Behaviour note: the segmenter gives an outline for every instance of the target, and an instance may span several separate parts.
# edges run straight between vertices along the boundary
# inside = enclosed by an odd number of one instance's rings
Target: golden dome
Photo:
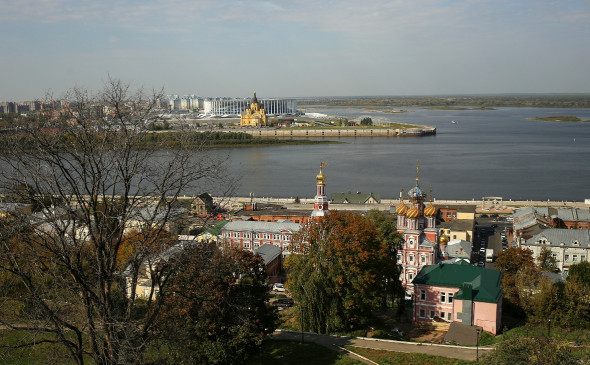
[[[325,175],[323,173],[321,168],[320,167],[320,171],[316,177],[317,181],[318,184],[323,185],[325,184]]]
[[[425,208],[424,213],[425,216],[430,217],[435,216],[437,212],[437,208],[430,202],[430,204]]]
[[[418,218],[419,214],[418,208],[414,206],[407,212],[406,216],[409,218]]]
[[[396,210],[396,214],[401,215],[405,215],[408,210],[408,208],[403,201],[397,206]]]
[[[449,241],[448,237],[443,233],[439,238],[439,244],[442,245],[447,245]]]

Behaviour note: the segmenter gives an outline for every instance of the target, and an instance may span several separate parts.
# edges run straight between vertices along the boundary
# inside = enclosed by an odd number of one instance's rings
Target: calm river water
[[[237,196],[248,196],[251,192],[258,197],[313,197],[315,193],[315,178],[322,160],[330,165],[324,169],[327,195],[337,192],[374,192],[384,198],[399,197],[400,188],[406,190],[414,185],[416,165],[419,160],[421,186],[426,190],[432,189],[434,197],[441,199],[479,199],[483,196],[501,196],[505,199],[560,200],[580,201],[590,197],[590,123],[529,121],[525,118],[564,115],[576,116],[590,121],[590,109],[498,108],[494,110],[472,110],[450,111],[406,108],[410,113],[395,114],[353,109],[319,108],[307,111],[354,118],[369,116],[376,120],[388,120],[433,126],[437,127],[437,136],[417,137],[340,138],[346,144],[332,144],[309,146],[285,146],[240,148],[231,150],[231,170],[242,177]],[[227,153],[226,149],[217,153]]]

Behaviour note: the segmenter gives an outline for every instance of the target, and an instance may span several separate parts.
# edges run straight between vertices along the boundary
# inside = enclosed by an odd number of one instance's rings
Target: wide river
[[[313,197],[315,193],[315,179],[321,160],[329,164],[323,169],[326,176],[326,191],[328,195],[337,192],[358,192],[380,194],[382,198],[397,198],[401,189],[406,191],[414,185],[417,163],[420,163],[420,184],[425,191],[432,189],[436,199],[480,199],[484,196],[500,196],[505,199],[522,200],[557,200],[582,201],[590,196],[590,123],[530,121],[526,118],[567,115],[590,121],[590,109],[497,108],[493,110],[429,110],[417,108],[403,108],[411,112],[394,114],[359,109],[329,108],[305,110],[353,119],[368,116],[376,120],[386,120],[432,126],[437,127],[437,136],[409,137],[340,138],[341,144],[328,144],[308,146],[281,146],[231,149],[231,171],[241,176],[241,183],[236,195],[247,196],[252,193],[257,197]],[[227,153],[227,149],[215,153]]]

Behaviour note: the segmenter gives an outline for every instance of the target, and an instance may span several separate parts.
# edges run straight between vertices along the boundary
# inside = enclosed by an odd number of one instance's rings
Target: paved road
[[[418,353],[475,361],[476,359],[476,348],[457,346],[417,343],[412,343],[400,341],[380,340],[323,335],[304,333],[304,340],[317,343],[333,349],[334,345],[345,346],[352,346],[391,351],[411,353]],[[271,338],[279,340],[288,340],[301,341],[301,333],[292,331],[283,331],[279,330],[274,332]],[[485,348],[479,347],[479,355],[491,350],[493,348]]]

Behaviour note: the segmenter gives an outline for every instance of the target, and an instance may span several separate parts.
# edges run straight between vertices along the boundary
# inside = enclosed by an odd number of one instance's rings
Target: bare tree
[[[102,91],[94,95],[80,89],[73,89],[66,98],[68,106],[45,115],[16,133],[0,156],[0,179],[4,192],[32,204],[36,212],[35,216],[15,216],[8,222],[5,218],[0,239],[0,274],[13,290],[5,286],[1,297],[11,298],[0,303],[20,308],[22,316],[16,321],[4,321],[1,325],[33,333],[37,336],[30,342],[17,345],[24,346],[46,342],[62,344],[70,358],[80,364],[90,357],[98,364],[133,363],[142,362],[154,322],[166,293],[167,280],[177,268],[157,260],[146,268],[150,269],[151,289],[145,300],[137,299],[135,289],[145,262],[166,250],[170,244],[164,237],[178,199],[184,194],[197,194],[211,187],[230,187],[223,169],[226,158],[210,157],[202,140],[199,145],[186,139],[190,134],[179,132],[162,139],[146,131],[145,125],[156,121],[161,92],[132,91],[130,85],[110,78]]]

